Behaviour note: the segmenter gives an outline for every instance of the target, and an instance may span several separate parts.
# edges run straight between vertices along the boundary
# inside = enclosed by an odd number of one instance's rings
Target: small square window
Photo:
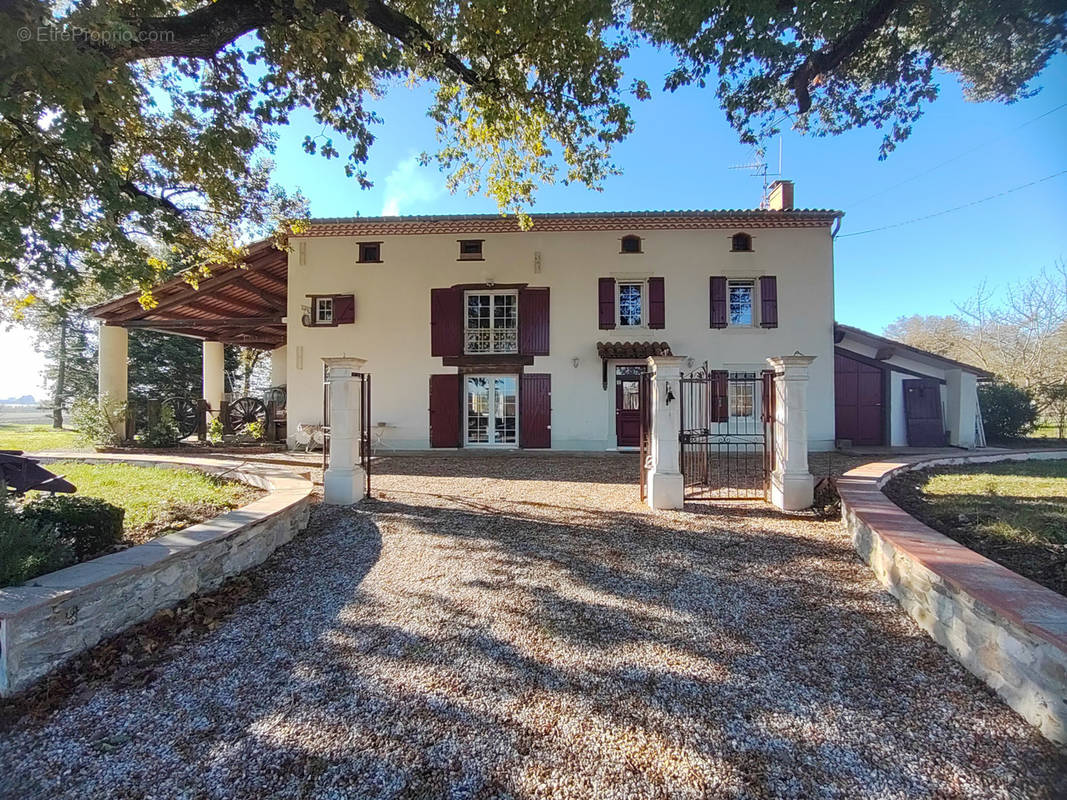
[[[621,240],[621,253],[642,253],[642,242],[641,237],[634,235],[623,236]]]
[[[734,234],[731,238],[731,252],[750,252],[753,250],[752,241],[752,237],[746,233],[741,232]]]
[[[619,326],[624,327],[641,327],[643,320],[642,295],[643,283],[620,283],[618,303],[619,315]]]
[[[729,287],[728,300],[729,304],[728,313],[729,325],[734,326],[751,327],[754,323],[754,281],[729,281]]]
[[[316,325],[333,325],[333,298],[315,298],[314,321]]]
[[[361,263],[377,263],[381,261],[381,242],[359,242],[359,252],[358,261]]]
[[[483,240],[459,240],[459,260],[483,260]]]

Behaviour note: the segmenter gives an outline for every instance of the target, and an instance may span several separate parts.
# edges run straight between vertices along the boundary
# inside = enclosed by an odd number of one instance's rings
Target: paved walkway
[[[375,485],[380,495],[362,511],[319,508],[307,533],[282,550],[260,571],[269,591],[202,637],[174,644],[145,688],[108,684],[85,691],[43,722],[24,721],[0,738],[0,796],[26,798],[496,798],[1054,798],[1065,794],[1064,753],[1052,747],[911,623],[857,559],[838,523],[783,517],[760,504],[707,507],[652,516],[637,503],[633,481],[635,457],[383,458]]]

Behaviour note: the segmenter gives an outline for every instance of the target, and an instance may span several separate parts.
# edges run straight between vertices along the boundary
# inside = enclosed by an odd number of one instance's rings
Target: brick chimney
[[[769,210],[778,211],[790,211],[794,209],[794,185],[792,181],[784,180],[775,180],[769,188],[769,197],[768,204]]]

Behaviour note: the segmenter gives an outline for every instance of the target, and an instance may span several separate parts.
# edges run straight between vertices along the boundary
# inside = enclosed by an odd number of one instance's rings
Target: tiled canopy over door
[[[429,422],[431,447],[459,447],[461,442],[460,419],[460,392],[461,376],[456,373],[431,375],[429,385]]]
[[[521,375],[520,394],[520,446],[524,448],[551,448],[551,376],[547,374],[528,374]]]

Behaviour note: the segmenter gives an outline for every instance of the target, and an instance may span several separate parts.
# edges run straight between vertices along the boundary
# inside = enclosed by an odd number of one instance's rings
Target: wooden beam
[[[241,288],[253,293],[265,302],[272,311],[281,311],[285,309],[287,301],[285,297],[273,294],[256,286],[250,281],[245,276],[236,280],[235,284]],[[227,300],[227,302],[237,302],[235,301]]]
[[[203,319],[149,320],[129,320],[121,323],[121,327],[134,328],[157,328],[161,329],[172,328],[178,329],[203,327],[206,323],[225,322],[218,327],[227,328],[255,328],[282,324],[282,318],[278,316],[269,316],[265,317],[231,318],[209,320]]]

